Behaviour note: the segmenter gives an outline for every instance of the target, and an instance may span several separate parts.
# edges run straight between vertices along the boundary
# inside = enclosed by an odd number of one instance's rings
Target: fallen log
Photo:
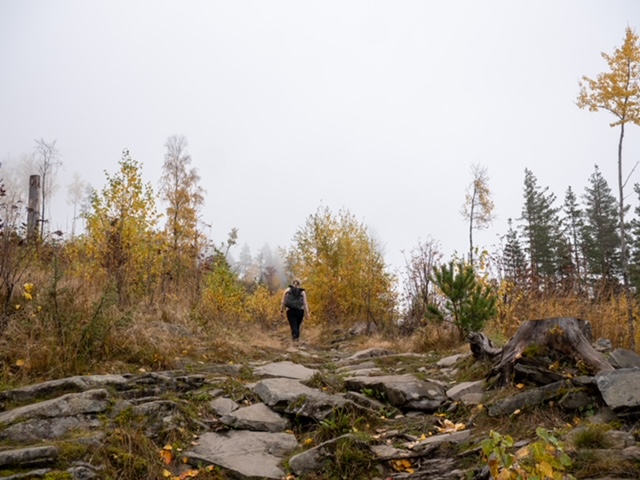
[[[485,344],[477,338],[475,345],[471,345],[472,350],[479,349],[478,354],[474,353],[475,358],[483,357],[496,361],[488,376],[488,383],[499,388],[512,382],[516,363],[523,357],[540,357],[551,362],[566,363],[573,363],[592,375],[602,371],[610,371],[614,369],[601,353],[594,349],[591,343],[592,339],[591,326],[589,322],[573,318],[551,318],[545,319],[528,321],[522,324],[516,333],[504,347],[497,354],[492,344]]]

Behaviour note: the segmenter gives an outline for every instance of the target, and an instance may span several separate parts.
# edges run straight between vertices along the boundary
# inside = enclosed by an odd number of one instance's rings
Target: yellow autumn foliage
[[[307,290],[312,322],[319,322],[324,325],[350,325],[358,321],[371,321],[381,326],[390,324],[394,319],[396,295],[394,288],[394,276],[388,272],[379,245],[369,234],[365,226],[361,223],[347,210],[342,210],[335,214],[326,207],[320,207],[315,214],[308,217],[305,223],[294,236],[294,245],[287,253],[290,276],[300,279]]]

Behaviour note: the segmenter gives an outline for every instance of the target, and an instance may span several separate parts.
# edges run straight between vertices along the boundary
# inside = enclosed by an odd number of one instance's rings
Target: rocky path
[[[640,478],[640,453],[633,425],[640,409],[640,370],[631,364],[599,377],[565,378],[505,395],[487,394],[483,377],[459,382],[461,367],[473,373],[473,360],[468,353],[439,358],[432,355],[400,354],[381,349],[370,349],[351,354],[338,351],[319,351],[303,346],[279,353],[277,360],[243,364],[190,365],[179,371],[73,377],[0,392],[0,478],[88,479],[201,478],[331,479],[354,478],[454,480],[490,477],[481,469],[480,442],[487,437],[489,420],[499,427],[519,412],[542,408],[558,409],[569,417],[589,417],[589,422],[613,422],[619,428],[607,431],[607,450],[592,453],[617,461],[616,478]]]

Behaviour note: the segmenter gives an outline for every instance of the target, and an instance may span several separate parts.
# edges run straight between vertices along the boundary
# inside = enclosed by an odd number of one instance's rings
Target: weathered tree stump
[[[486,358],[493,358],[496,362],[488,376],[489,383],[497,387],[505,386],[513,381],[515,366],[521,358],[526,357],[533,358],[538,357],[560,362],[571,362],[589,370],[591,374],[614,369],[611,365],[591,344],[592,338],[590,322],[573,318],[552,318],[540,320],[532,320],[522,324],[516,333],[497,355],[490,345],[485,347],[481,342],[474,347],[484,349],[479,355],[486,355]]]
[[[473,357],[477,360],[481,361],[488,360],[493,362],[502,353],[502,349],[496,347],[493,343],[484,333],[478,332],[471,332],[467,337]]]

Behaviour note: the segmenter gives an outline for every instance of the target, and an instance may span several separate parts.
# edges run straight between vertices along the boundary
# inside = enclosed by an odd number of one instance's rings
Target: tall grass
[[[500,317],[487,326],[489,330],[508,338],[512,336],[523,321],[559,317],[571,317],[589,321],[591,325],[594,339],[603,338],[609,339],[615,347],[627,348],[630,344],[630,339],[627,327],[627,304],[623,295],[599,295],[595,298],[575,293],[526,293],[516,297],[517,301],[510,305],[509,315]],[[638,313],[639,304],[634,300],[633,310]]]

